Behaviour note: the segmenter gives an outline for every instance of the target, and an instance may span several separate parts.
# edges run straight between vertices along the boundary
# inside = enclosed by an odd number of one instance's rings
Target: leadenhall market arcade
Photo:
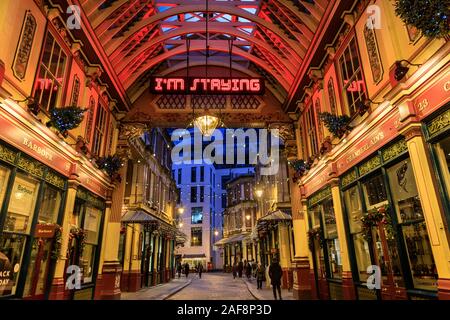
[[[267,266],[277,260],[282,270],[281,288],[295,300],[450,300],[450,34],[448,1],[362,0],[191,0],[181,1],[158,0],[1,0],[0,11],[0,299],[61,300],[128,299],[191,279],[185,290],[201,282],[195,271],[201,264],[205,282],[227,278],[222,286],[241,285],[246,288],[244,279],[236,281],[231,274],[242,260]],[[227,146],[219,158],[232,150],[243,152],[245,160],[257,150],[256,160],[263,158],[264,128],[269,131],[268,151],[281,150],[270,162],[220,163],[181,163],[174,158],[182,131],[199,133],[204,142],[186,141],[191,149],[209,150],[214,132],[220,132]],[[225,139],[226,129],[254,130],[258,139]],[[177,275],[180,264],[191,269],[192,279]],[[272,294],[270,284],[257,292]]]

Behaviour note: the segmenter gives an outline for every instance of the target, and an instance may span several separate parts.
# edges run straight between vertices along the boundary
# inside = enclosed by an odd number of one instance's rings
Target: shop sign
[[[38,224],[36,227],[35,233],[35,237],[38,238],[53,238],[55,234],[56,226],[52,224]]]
[[[353,147],[348,150],[345,155],[337,160],[337,165],[338,175],[346,171],[377,150],[397,136],[398,132],[397,128],[399,127],[399,117],[398,110],[394,110],[396,111],[390,116],[383,123],[372,129],[369,135],[368,135]]]
[[[305,184],[305,193],[307,196],[310,195],[323,187],[328,181],[331,174],[331,167],[327,166],[323,171],[318,174],[312,176],[312,180]]]
[[[13,145],[27,154],[60,172],[61,174],[69,175],[71,166],[69,161],[60,156],[49,147],[41,141],[35,139],[30,135],[6,119],[0,117],[0,134],[2,139]]]
[[[258,78],[242,77],[213,77],[209,78],[203,77],[151,77],[150,82],[150,91],[154,94],[215,94],[264,94],[265,86],[264,79],[259,77]]]
[[[450,74],[447,74],[446,76],[424,92],[415,99],[413,100],[413,104],[416,111],[420,119],[424,118],[436,110],[441,106],[445,105],[446,103],[450,101]]]
[[[85,172],[80,170],[79,174],[79,178],[83,186],[84,187],[88,189],[94,193],[102,197],[106,197],[107,195],[107,189],[101,182],[89,175]]]
[[[7,287],[12,277],[11,277],[13,270],[12,272],[12,267],[10,263],[9,258],[1,252],[0,253],[0,293],[1,293],[3,289]]]

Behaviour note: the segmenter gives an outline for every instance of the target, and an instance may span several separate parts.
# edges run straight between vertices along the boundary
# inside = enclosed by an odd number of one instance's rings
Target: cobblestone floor
[[[168,283],[160,285],[154,287],[146,288],[142,289],[137,292],[127,293],[129,292],[124,292],[120,295],[122,300],[162,300],[166,299],[171,295],[186,286],[192,281],[194,277],[189,277],[187,280],[184,276],[179,279],[178,278],[174,279]]]
[[[249,291],[244,281],[238,278],[234,279],[231,274],[219,273],[206,273],[202,275],[202,279],[199,279],[196,275],[191,284],[172,296],[167,300],[255,300],[254,296]]]

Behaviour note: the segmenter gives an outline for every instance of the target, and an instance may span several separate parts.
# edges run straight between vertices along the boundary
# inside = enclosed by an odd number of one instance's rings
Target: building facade
[[[294,293],[299,298],[328,299],[449,299],[450,278],[449,251],[448,163],[449,65],[449,38],[429,39],[413,27],[405,25],[395,14],[393,3],[385,1],[355,1],[351,10],[343,14],[339,28],[323,29],[323,36],[333,40],[321,45],[324,50],[315,52],[312,56],[323,62],[315,64],[299,78],[299,92],[305,92],[292,107],[296,128],[297,152],[291,155],[292,203],[295,244]],[[322,111],[338,116],[348,116],[348,125],[337,130],[319,115]],[[370,290],[367,286],[368,266],[381,273],[380,289]],[[377,18],[382,27],[378,28],[371,24],[369,14],[374,5],[382,12]]]
[[[224,246],[224,271],[230,271],[233,266],[240,262],[256,260],[256,251],[250,236],[256,224],[257,216],[257,203],[254,196],[255,177],[254,174],[246,175],[241,175],[227,182],[226,188],[227,194],[227,205],[223,213],[224,227],[224,238],[217,244]]]
[[[120,199],[119,177],[116,173],[100,169],[99,163],[117,154],[117,139],[119,135],[118,114],[127,109],[127,103],[120,95],[120,89],[108,72],[108,63],[101,58],[101,49],[93,43],[86,32],[67,28],[65,13],[43,1],[2,1],[0,5],[2,45],[0,51],[0,128],[0,170],[1,178],[0,247],[2,274],[7,276],[1,279],[0,298],[22,297],[29,299],[74,299],[117,298],[120,294],[119,285],[121,268],[117,261],[117,236],[120,230],[120,210],[113,209],[112,198]],[[68,116],[84,115],[82,121],[76,125],[58,118],[54,110],[66,106],[80,107]],[[81,273],[80,289],[66,288],[66,279],[76,272]]]
[[[148,287],[168,282],[174,277],[175,269],[174,252],[178,244],[177,239],[179,232],[176,225],[176,207],[178,200],[178,194],[175,181],[171,173],[172,164],[171,157],[172,143],[169,136],[165,130],[153,128],[141,137],[137,137],[130,140],[130,148],[131,157],[128,161],[123,205],[122,226],[119,247],[119,260],[123,268],[121,287],[122,291],[136,291],[143,287]]]

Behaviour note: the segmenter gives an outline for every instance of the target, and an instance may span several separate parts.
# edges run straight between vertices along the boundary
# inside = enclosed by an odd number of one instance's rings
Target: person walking
[[[237,270],[238,267],[237,264],[236,260],[233,264],[232,269],[233,279],[235,279],[237,275]]]
[[[251,262],[247,262],[246,269],[246,276],[249,281],[251,279],[252,267],[250,263]]]
[[[277,295],[276,293],[278,290],[279,300],[282,300],[281,293],[281,287],[282,269],[277,259],[274,259],[270,267],[269,268],[269,276],[271,280],[272,287],[275,300],[277,300]]]
[[[182,267],[181,263],[178,263],[177,266],[177,271],[178,277],[180,280],[182,271]]]
[[[262,289],[262,282],[265,281],[265,268],[263,265],[259,264],[258,265],[256,269],[256,275],[257,285],[257,289]]]
[[[201,279],[203,270],[203,266],[202,263],[199,263],[198,266],[198,274],[200,279]]]
[[[184,271],[185,271],[186,278],[188,278],[189,272],[190,271],[189,268],[190,270],[189,265],[187,262],[184,267]]]
[[[252,275],[255,279],[256,277],[256,273],[258,266],[258,264],[254,261],[252,260]]]
[[[244,265],[242,261],[240,261],[238,265],[238,274],[239,278],[242,278],[243,271],[244,267]]]

